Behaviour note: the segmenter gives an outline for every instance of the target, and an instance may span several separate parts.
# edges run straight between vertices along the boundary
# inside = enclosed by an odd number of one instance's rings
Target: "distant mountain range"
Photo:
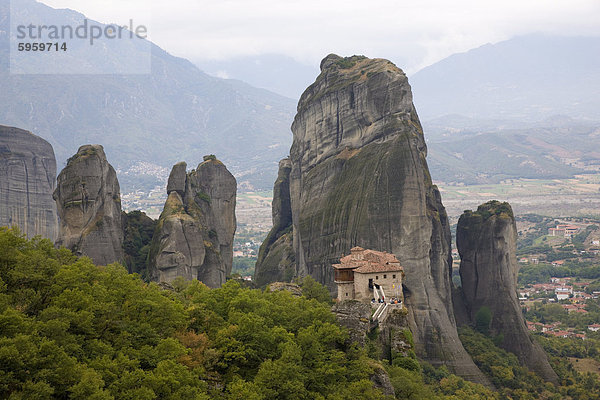
[[[192,167],[207,154],[216,154],[236,176],[242,189],[271,189],[276,176],[278,160],[288,154],[292,138],[290,126],[296,111],[296,100],[254,87],[240,80],[297,98],[320,71],[280,55],[265,55],[218,62],[196,60],[197,65],[213,74],[237,79],[222,79],[203,72],[188,60],[173,56],[150,43],[152,73],[147,75],[106,74],[98,75],[10,75],[9,70],[9,0],[0,0],[0,123],[29,130],[49,141],[54,146],[59,170],[81,144],[102,143],[112,165],[123,172],[119,177],[124,192],[164,184],[166,173],[175,162],[184,160]],[[449,57],[409,77],[418,113],[424,126],[429,148],[429,162],[434,179],[450,182],[487,182],[516,177],[563,177],[592,169],[599,144],[596,121],[600,120],[600,39],[533,35],[488,45]],[[142,59],[143,49],[124,46],[93,51],[87,59],[72,59],[74,65],[109,62],[112,69],[126,69]],[[57,10],[31,0],[13,0],[20,12],[35,21],[50,21],[57,24],[76,24],[86,17],[72,10]]]
[[[488,44],[467,52],[453,55],[419,71],[410,77],[415,103],[422,121],[450,114],[457,114],[469,117],[536,121],[556,114],[583,119],[600,120],[600,37],[565,37],[538,35],[530,35],[515,38],[495,44]]]
[[[447,115],[459,115],[480,120],[485,119],[503,120],[536,121],[555,115],[565,115],[573,118],[599,121],[600,94],[600,37],[576,37],[533,34],[491,44],[487,44],[463,53],[454,54],[409,76],[416,107],[422,122]],[[193,60],[200,68],[213,75],[238,79],[263,88],[297,99],[318,74],[318,65],[308,66],[283,55],[269,54],[265,55],[239,57],[221,61]]]
[[[428,161],[433,179],[437,182],[474,184],[489,183],[498,183],[505,180],[522,178],[539,179],[568,178],[580,173],[600,173],[600,123],[583,122],[562,116],[553,117],[534,123],[525,123],[517,121],[489,120],[479,120],[458,116],[448,116],[437,119],[423,122],[428,144]]]
[[[177,161],[186,160],[191,167],[199,163],[205,154],[216,154],[246,187],[270,188],[276,176],[278,160],[287,154],[291,141],[290,125],[295,111],[295,101],[262,89],[258,89],[239,81],[219,79],[205,74],[187,60],[172,56],[155,45],[151,45],[152,75],[10,75],[9,70],[8,26],[9,0],[0,0],[0,123],[29,130],[46,139],[54,146],[59,171],[67,158],[75,153],[81,144],[98,143],[104,145],[109,161],[118,169],[127,169],[138,163],[147,162],[168,168]],[[84,19],[83,15],[71,10],[57,10],[31,0],[18,0],[19,11],[26,12],[33,21],[50,21],[57,24],[76,24]],[[111,53],[105,54],[100,52],[94,57],[114,57],[113,63],[118,63],[120,59]],[[122,185],[125,192],[135,186],[135,180]]]
[[[237,57],[232,59],[222,60],[191,60],[202,70],[214,76],[238,79],[257,87],[266,89],[293,99],[298,99],[307,87],[314,82],[320,71],[317,65],[306,65],[286,56],[277,54],[266,54],[264,55]]]
[[[464,53],[456,54],[418,72],[410,78],[416,107],[422,120],[429,148],[428,160],[434,179],[445,182],[466,183],[498,183],[505,179],[526,178],[566,178],[578,173],[600,172],[600,73],[600,38],[562,37],[530,35],[480,47]]]

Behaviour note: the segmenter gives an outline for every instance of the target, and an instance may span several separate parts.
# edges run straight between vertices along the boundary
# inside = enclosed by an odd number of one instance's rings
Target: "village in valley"
[[[517,259],[520,269],[518,298],[526,319],[528,329],[532,332],[548,336],[586,340],[590,336],[600,338],[600,222],[593,218],[552,218],[535,215],[517,216],[517,223],[519,238],[517,246]]]

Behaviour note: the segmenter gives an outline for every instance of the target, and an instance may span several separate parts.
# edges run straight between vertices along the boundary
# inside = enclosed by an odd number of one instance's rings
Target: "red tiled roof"
[[[403,267],[399,264],[383,264],[385,265],[377,264],[369,264],[358,268],[353,271],[355,272],[364,274],[368,273],[387,272],[396,272],[403,271]]]
[[[356,272],[361,273],[367,273],[388,272],[403,271],[403,268],[394,254],[372,250],[366,250],[359,247],[355,247],[351,249],[351,254],[345,256],[340,259],[340,264],[334,264],[333,268],[338,270],[347,269],[352,269]]]

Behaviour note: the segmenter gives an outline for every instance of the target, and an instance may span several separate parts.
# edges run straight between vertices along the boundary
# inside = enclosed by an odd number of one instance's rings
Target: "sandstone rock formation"
[[[197,279],[212,287],[219,287],[224,283],[227,275],[231,273],[233,257],[233,239],[236,227],[235,209],[236,199],[236,180],[223,164],[213,156],[206,156],[205,161],[190,173],[186,173],[186,162],[178,163],[172,169],[167,186],[168,196],[164,209],[159,219],[152,241],[149,257],[149,273],[151,279],[160,282],[170,282],[179,277],[189,280]]]
[[[531,339],[526,327],[517,296],[517,278],[518,268],[516,260],[516,248],[517,232],[512,210],[509,204],[492,201],[479,206],[476,212],[466,211],[459,219],[457,230],[457,245],[461,258],[460,273],[462,284],[462,295],[467,317],[473,324],[477,312],[484,306],[489,308],[492,314],[490,328],[493,335],[504,335],[500,346],[516,355],[522,363],[548,381],[557,382],[557,376],[549,364],[546,355],[540,346]]]
[[[279,162],[279,170],[277,179],[274,185],[272,208],[272,217],[273,227],[260,247],[257,264],[261,266],[255,273],[254,280],[260,287],[269,282],[280,281],[285,280],[289,281],[295,275],[294,258],[292,243],[292,217],[290,195],[289,179],[291,168],[291,163],[288,157]]]
[[[408,311],[406,308],[393,308],[388,314],[384,321],[379,327],[378,344],[382,351],[383,358],[391,360],[398,356],[408,357],[413,347],[408,319],[407,317]]]
[[[274,199],[274,203],[283,209],[283,203],[291,209],[293,245],[287,252],[295,255],[293,260],[269,260],[275,250],[283,256],[286,252],[284,246],[267,246],[256,268],[258,277],[270,275],[264,271],[278,264],[292,263],[297,276],[309,275],[333,289],[333,272],[331,265],[355,246],[393,253],[398,257],[406,273],[404,290],[409,322],[418,356],[436,365],[445,364],[462,376],[478,382],[488,382],[465,351],[458,337],[452,307],[450,269],[451,264],[450,247],[451,238],[447,216],[437,188],[432,184],[425,159],[426,147],[421,126],[412,102],[411,89],[405,74],[389,61],[356,56],[348,58],[330,55],[321,62],[321,73],[301,97],[292,127],[294,138],[290,152],[289,205],[282,196]],[[275,227],[268,238],[271,242],[277,235]]]
[[[57,186],[53,196],[56,202],[60,223],[59,233],[56,244],[71,249],[75,254],[89,256],[97,265],[104,265],[116,262],[122,262],[124,258],[123,248],[123,232],[121,220],[121,210],[120,189],[115,170],[108,162],[102,145],[84,145],[79,148],[77,153],[67,161],[66,167],[62,170],[57,179]]]
[[[384,367],[379,363],[374,362],[370,362],[370,366],[373,371],[372,375],[370,377],[371,382],[373,383],[373,387],[381,391],[384,396],[391,396],[387,398],[395,398],[395,391],[388,374]]]
[[[354,343],[358,343],[361,347],[365,345],[367,335],[370,329],[370,319],[372,310],[370,305],[354,300],[348,300],[346,301],[337,302],[332,308],[332,312],[336,315],[339,325],[348,329],[350,336],[349,340]]]
[[[54,241],[57,234],[57,221],[56,206],[52,198],[52,194],[55,188],[56,170],[56,163],[53,148],[48,142],[30,132],[16,128],[0,125],[0,226],[16,226],[29,237],[40,235]]]

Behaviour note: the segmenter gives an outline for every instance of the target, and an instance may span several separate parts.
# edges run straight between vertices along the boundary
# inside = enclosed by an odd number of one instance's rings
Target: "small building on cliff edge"
[[[339,301],[346,300],[358,300],[364,302],[381,299],[385,301],[395,298],[399,300],[403,300],[402,284],[404,273],[403,268],[395,255],[386,252],[364,249],[360,247],[351,248],[351,254],[340,258],[340,264],[334,264],[334,281],[337,285],[338,293],[337,297]]]

